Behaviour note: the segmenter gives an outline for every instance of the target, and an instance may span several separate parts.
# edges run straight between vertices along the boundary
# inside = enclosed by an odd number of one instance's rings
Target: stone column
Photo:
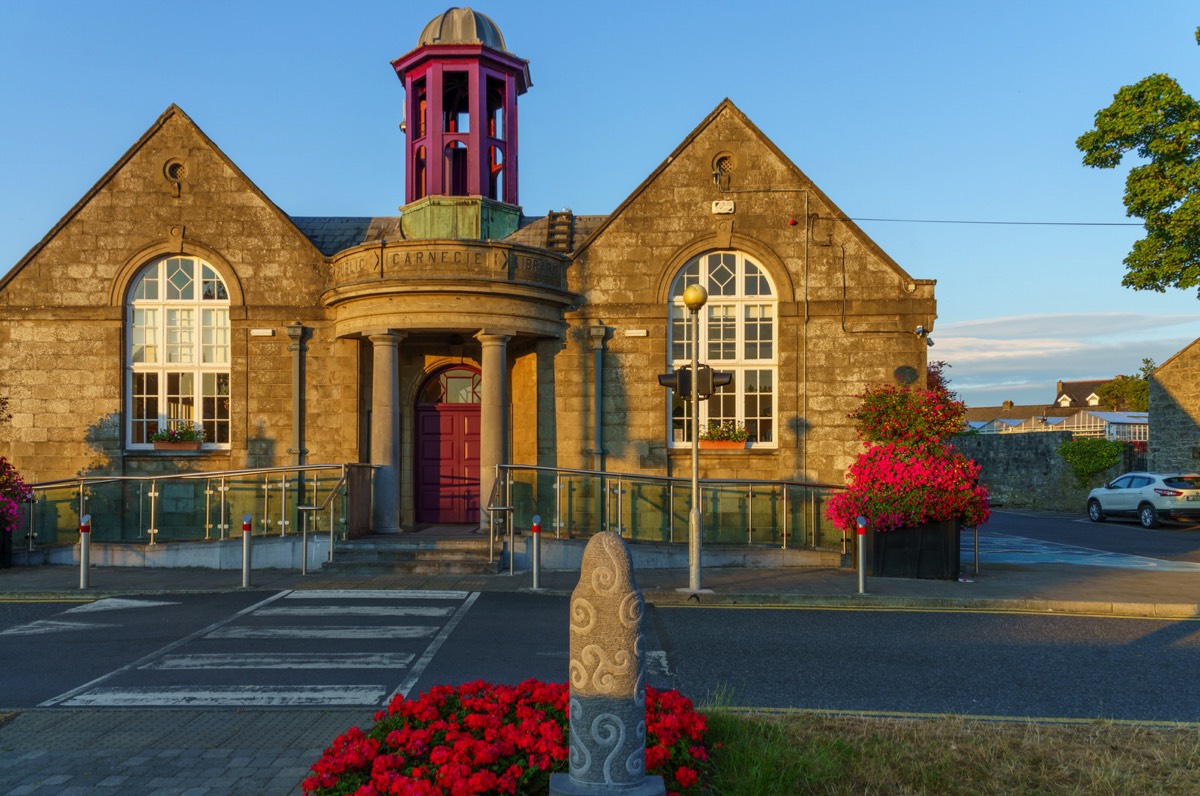
[[[387,330],[383,330],[368,335],[373,347],[372,409],[371,424],[371,464],[375,466],[372,472],[372,531],[376,533],[394,533],[400,531],[399,514],[399,429],[398,406],[399,398],[398,345],[404,336]]]
[[[482,346],[481,364],[482,368],[481,414],[480,425],[480,526],[486,527],[488,518],[485,510],[490,501],[498,464],[507,464],[509,459],[508,423],[510,403],[506,345],[512,333],[484,330],[476,335]]]

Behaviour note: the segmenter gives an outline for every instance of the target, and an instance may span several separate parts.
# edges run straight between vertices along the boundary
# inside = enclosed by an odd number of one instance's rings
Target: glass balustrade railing
[[[586,538],[600,530],[614,531],[633,542],[687,543],[689,513],[692,505],[691,479],[515,465],[500,466],[504,505],[511,508],[502,519],[518,530],[529,528],[535,515],[540,517],[542,534],[559,538]],[[841,486],[775,481],[703,479],[699,485],[704,544],[842,549],[844,536],[825,516],[824,503]]]
[[[347,492],[343,465],[313,465],[297,468],[278,468],[138,477],[96,477],[32,484],[33,501],[25,506],[22,522],[28,547],[78,542],[81,517],[89,516],[93,542],[161,543],[165,542],[241,538],[244,516],[251,516],[251,534],[257,536],[298,534],[308,521],[308,532],[345,533]],[[321,511],[298,511],[298,506],[325,506]],[[338,492],[329,500],[331,489]]]

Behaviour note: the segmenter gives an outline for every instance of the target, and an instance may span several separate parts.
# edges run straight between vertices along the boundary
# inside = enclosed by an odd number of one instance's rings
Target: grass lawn
[[[708,715],[713,765],[711,792],[715,795],[836,796],[994,794],[1118,796],[1165,794],[1200,795],[1200,731],[1194,727],[1152,728],[1098,722],[1085,724],[1002,723],[953,718],[916,720],[798,715],[771,716],[740,714],[728,709],[702,709]]]

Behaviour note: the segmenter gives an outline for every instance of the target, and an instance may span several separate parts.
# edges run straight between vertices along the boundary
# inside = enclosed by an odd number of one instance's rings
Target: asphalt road
[[[1087,519],[1082,510],[1078,515],[1000,510],[993,511],[990,521],[980,529],[982,533],[1013,535],[1042,541],[1072,545],[1115,553],[1142,556],[1167,560],[1200,563],[1200,524],[1164,522],[1158,529],[1144,529],[1135,521],[1111,520],[1101,523],[1094,523]]]
[[[523,593],[261,592],[102,600],[92,604],[0,603],[0,707],[198,707],[238,705],[280,707],[383,705],[395,692],[420,693],[432,686],[478,679],[512,683],[528,678],[565,681],[568,649],[567,598]],[[1200,658],[1200,622],[1008,614],[715,608],[649,608],[646,625],[651,685],[676,688],[702,702],[716,697],[730,704],[762,707],[1020,717],[1200,721],[1200,688],[1194,665]]]

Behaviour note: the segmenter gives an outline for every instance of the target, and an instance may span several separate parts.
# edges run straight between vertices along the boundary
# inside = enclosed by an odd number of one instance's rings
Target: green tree
[[[1115,379],[1103,385],[1097,389],[1097,394],[1105,407],[1113,411],[1142,412],[1148,411],[1148,382],[1142,378],[1124,375],[1120,375]]]
[[[1120,88],[1111,105],[1097,112],[1093,128],[1076,140],[1085,165],[1100,168],[1115,168],[1127,152],[1135,152],[1144,162],[1129,171],[1124,198],[1127,215],[1144,220],[1146,234],[1124,259],[1127,270],[1121,284],[1132,289],[1165,292],[1166,288],[1195,289],[1200,299],[1200,104],[1166,74],[1153,74],[1134,84]],[[1195,34],[1200,45],[1200,27]]]

